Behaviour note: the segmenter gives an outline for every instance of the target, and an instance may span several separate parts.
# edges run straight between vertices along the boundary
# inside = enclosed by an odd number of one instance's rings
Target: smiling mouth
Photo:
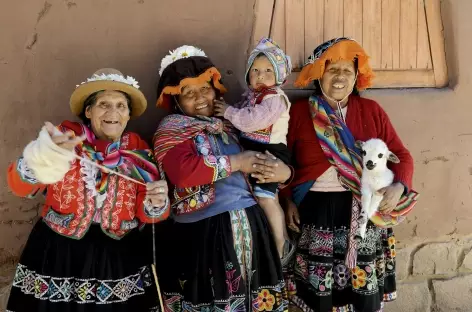
[[[207,108],[209,105],[207,104],[201,104],[203,105],[199,105],[194,108],[197,110],[199,110]]]
[[[118,121],[105,121],[107,120],[103,121],[104,123],[109,124],[118,124]]]
[[[338,89],[339,90],[345,88],[345,85],[341,83],[335,83],[332,85],[334,89]]]

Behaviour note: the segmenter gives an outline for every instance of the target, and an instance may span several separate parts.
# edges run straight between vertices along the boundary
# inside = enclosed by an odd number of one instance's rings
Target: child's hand
[[[214,112],[215,116],[220,117],[224,117],[224,115],[229,106],[228,104],[224,102],[223,98],[220,98],[220,100],[214,100]]]

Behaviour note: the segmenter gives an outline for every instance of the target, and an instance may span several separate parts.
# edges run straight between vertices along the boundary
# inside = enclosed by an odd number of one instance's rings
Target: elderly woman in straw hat
[[[152,152],[147,145],[137,134],[125,131],[128,121],[139,116],[145,111],[147,103],[136,80],[113,69],[105,69],[95,72],[92,77],[77,87],[70,98],[70,106],[73,113],[81,118],[82,122],[63,121],[57,128],[50,123],[45,123],[36,139],[27,145],[21,157],[8,168],[8,184],[15,195],[31,198],[44,193],[45,200],[40,219],[33,228],[20,260],[14,280],[7,310],[17,312],[52,311],[150,311],[157,306],[156,291],[150,271],[150,265],[152,261],[151,242],[138,228],[145,224],[157,222],[166,218],[169,213],[166,181],[158,181],[159,173],[153,161]]]
[[[417,193],[412,191],[413,159],[403,144],[384,110],[375,101],[360,97],[358,91],[370,86],[373,76],[367,54],[357,42],[348,38],[337,38],[326,42],[315,49],[309,61],[303,68],[295,84],[302,88],[314,81],[316,91],[311,97],[300,100],[292,106],[287,140],[295,165],[295,176],[290,186],[281,192],[285,200],[287,224],[289,228],[301,233],[297,248],[293,273],[289,271],[289,292],[292,302],[304,311],[354,311],[373,312],[383,309],[384,303],[396,299],[395,270],[395,239],[391,227],[401,221],[416,201]],[[385,197],[379,207],[382,214],[369,222],[365,237],[362,241],[355,238],[360,207],[360,183],[362,150],[355,144],[356,140],[365,141],[372,138],[381,138],[399,159],[399,163],[389,165],[395,176],[394,183],[381,191]],[[379,158],[388,156],[379,154]]]

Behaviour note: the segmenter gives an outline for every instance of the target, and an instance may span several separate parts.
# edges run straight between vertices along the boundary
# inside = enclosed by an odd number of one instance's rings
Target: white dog
[[[362,207],[359,219],[359,227],[356,235],[356,239],[365,239],[366,228],[368,221],[375,213],[378,209],[379,205],[383,198],[383,194],[378,192],[380,190],[392,184],[394,177],[393,172],[387,168],[387,161],[390,161],[394,163],[399,163],[400,161],[397,156],[390,151],[385,143],[379,139],[371,139],[365,142],[358,142],[362,149],[363,164],[363,168],[361,180],[361,203]]]

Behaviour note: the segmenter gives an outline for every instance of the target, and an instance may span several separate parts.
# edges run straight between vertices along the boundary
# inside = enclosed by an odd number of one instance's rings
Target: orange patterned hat
[[[326,42],[317,47],[309,58],[308,63],[304,65],[294,85],[301,88],[306,87],[311,81],[321,79],[324,73],[326,62],[330,61],[347,60],[357,60],[358,70],[357,81],[356,86],[358,90],[363,90],[371,86],[374,75],[371,67],[369,63],[369,57],[359,43],[350,38],[343,37],[333,39]]]

